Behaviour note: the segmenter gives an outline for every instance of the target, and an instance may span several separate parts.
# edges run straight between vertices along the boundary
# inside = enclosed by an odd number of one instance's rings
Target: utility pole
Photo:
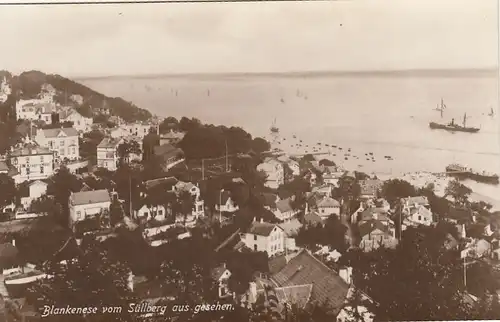
[[[205,180],[204,169],[204,159],[202,159],[202,180],[204,181]]]
[[[228,151],[227,142],[227,138],[225,141],[225,147],[226,155],[225,153],[226,159],[225,157],[226,161],[225,159],[226,163],[226,167],[225,168],[227,173],[228,171]]]

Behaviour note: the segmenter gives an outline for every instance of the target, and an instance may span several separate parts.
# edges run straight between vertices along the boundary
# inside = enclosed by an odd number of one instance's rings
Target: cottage
[[[157,146],[154,147],[154,152],[155,156],[159,158],[165,171],[169,170],[176,165],[184,161],[184,154],[182,150],[173,146],[168,144]]]
[[[96,216],[104,212],[109,212],[111,204],[111,198],[107,189],[101,189],[103,190],[86,191],[82,192],[72,193],[69,198],[69,208],[70,218],[69,223],[71,228],[74,228],[75,224],[77,223]]]
[[[275,283],[277,296],[280,303],[292,305],[292,301],[297,303],[301,306],[311,302],[322,303],[326,305],[332,314],[337,315],[344,305],[349,289],[349,284],[344,281],[339,275],[317,259],[308,250],[303,250],[288,261],[286,259],[286,264],[276,273],[271,276],[271,280]],[[292,297],[287,296],[294,294]]]
[[[274,214],[278,219],[282,221],[286,221],[291,219],[300,211],[298,210],[293,208],[292,203],[292,198],[287,198],[276,202],[276,209],[274,213]]]
[[[236,203],[232,200],[230,191],[229,191],[222,189],[219,194],[220,200],[220,204],[216,204],[215,207],[217,211],[222,212],[226,212],[231,213],[235,212],[239,210],[239,206],[235,204]]]
[[[149,205],[145,203],[140,203],[137,210],[135,210],[135,214],[134,214],[136,218],[142,218],[148,221],[154,219],[160,221],[166,220],[165,219],[167,212],[164,205]]]
[[[336,200],[327,196],[320,201],[318,202],[317,207],[319,215],[324,219],[325,219],[333,215],[339,216],[340,214],[340,203]]]
[[[28,184],[22,185],[18,188],[20,192],[21,196],[21,203],[24,209],[29,209],[33,201],[40,198],[46,194],[48,184],[40,180],[36,180]]]
[[[93,118],[89,117],[85,117],[73,108],[68,108],[70,109],[66,109],[59,114],[60,122],[72,122],[75,129],[79,132],[88,132],[92,130]]]
[[[421,225],[430,226],[433,222],[433,215],[431,211],[422,205],[418,206],[409,208],[409,213],[405,212],[403,212],[405,218],[404,220],[406,225],[416,226]]]
[[[215,268],[212,272],[212,278],[217,282],[218,286],[218,294],[219,298],[225,298],[232,295],[229,289],[228,285],[228,281],[231,276],[231,272],[226,268],[226,264],[224,262],[223,264]]]
[[[370,251],[379,247],[382,245],[388,248],[394,248],[397,244],[397,240],[395,237],[395,230],[385,225],[377,220],[372,220],[363,223],[359,226],[359,230],[361,238],[360,248],[366,251]]]
[[[275,224],[267,223],[262,221],[258,222],[254,220],[254,221],[249,229],[246,233],[240,235],[240,237],[245,246],[254,251],[261,251],[266,252],[270,257],[282,252],[285,250],[285,234],[282,228]]]

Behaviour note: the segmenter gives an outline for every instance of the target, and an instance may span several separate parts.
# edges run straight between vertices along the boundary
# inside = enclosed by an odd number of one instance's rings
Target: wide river
[[[448,163],[457,162],[477,169],[500,173],[500,119],[498,115],[498,77],[487,75],[377,75],[333,75],[318,76],[270,75],[230,75],[142,77],[127,77],[77,80],[92,88],[109,96],[119,96],[159,116],[195,117],[206,123],[241,126],[255,136],[270,138],[269,129],[275,118],[280,131],[280,147],[289,151],[330,150],[335,162],[367,172],[390,172],[395,173],[421,171],[441,172]],[[453,118],[461,123],[466,112],[468,125],[482,128],[477,134],[448,132],[428,129],[429,121],[448,122]],[[496,199],[500,199],[500,188],[468,182],[474,190]],[[442,118],[436,107],[442,98],[447,107]],[[324,144],[341,146],[343,150],[328,148]],[[490,117],[490,109],[494,109],[495,115]],[[388,160],[385,156],[391,156],[393,160]]]

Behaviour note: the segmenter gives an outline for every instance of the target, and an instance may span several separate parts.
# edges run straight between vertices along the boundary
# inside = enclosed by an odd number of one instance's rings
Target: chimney
[[[373,218],[376,220],[378,220],[378,213],[373,213]]]
[[[16,246],[16,242],[14,238],[12,241],[12,245],[15,247]]]
[[[256,222],[257,221],[255,216],[253,219],[253,222]]]
[[[261,216],[260,221],[260,223],[264,223],[264,220]]]
[[[226,269],[226,263],[224,261],[223,265],[223,268]]]

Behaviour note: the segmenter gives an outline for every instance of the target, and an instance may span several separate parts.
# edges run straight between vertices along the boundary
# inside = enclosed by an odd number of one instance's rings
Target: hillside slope
[[[116,115],[128,122],[133,121],[141,121],[149,119],[152,115],[149,111],[139,108],[133,104],[117,97],[115,98],[108,97],[91,89],[86,86],[59,75],[52,74],[48,74],[38,71],[32,71],[24,72],[19,75],[14,75],[7,71],[0,71],[0,84],[2,84],[5,78],[7,84],[2,87],[9,87],[10,94],[4,102],[0,99],[0,112],[5,113],[5,108],[12,108],[16,101],[20,99],[29,99],[38,98],[45,95],[50,95],[56,103],[75,106],[84,110],[90,109],[93,113],[97,110],[103,108],[108,108],[111,115]]]

